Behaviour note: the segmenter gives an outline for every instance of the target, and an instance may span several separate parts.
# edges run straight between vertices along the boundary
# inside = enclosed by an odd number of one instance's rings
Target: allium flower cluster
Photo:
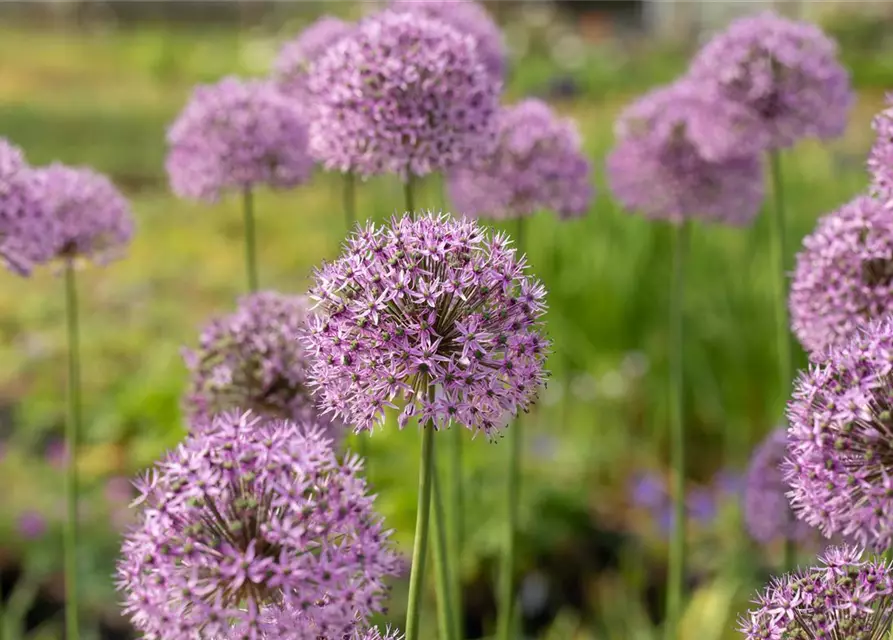
[[[825,139],[836,137],[844,132],[854,97],[848,73],[838,61],[836,43],[813,24],[785,19],[771,12],[738,19],[704,46],[693,60],[689,74],[708,93],[716,92],[725,98],[744,106],[758,119],[758,126],[749,132],[756,137],[768,136],[767,148],[782,148],[792,146],[801,138],[814,137]]]
[[[786,495],[789,488],[784,480],[782,466],[787,454],[787,428],[781,427],[770,433],[754,451],[748,468],[743,498],[743,512],[745,524],[752,538],[759,543],[767,544],[776,540],[788,540],[801,541],[819,537],[817,530],[795,516]]]
[[[474,39],[443,22],[412,13],[385,12],[362,21],[351,36],[334,44],[312,65],[307,82],[311,96],[310,151],[327,169],[355,173],[365,177],[392,172],[402,177],[421,176],[467,162],[487,151],[493,142],[495,120],[502,83],[492,80],[478,59]]]
[[[181,197],[214,202],[227,190],[245,190],[260,184],[276,188],[290,188],[306,181],[311,174],[313,162],[308,153],[308,134],[305,114],[294,102],[282,94],[272,82],[257,80],[240,80],[229,76],[216,84],[196,87],[187,105],[169,129],[167,135],[169,150],[166,165],[172,190]]]
[[[622,113],[616,126],[617,144],[606,160],[607,178],[615,197],[628,208],[649,217],[677,222],[693,217],[732,224],[745,224],[751,221],[760,208],[764,194],[764,179],[759,155],[760,141],[747,135],[749,116],[729,101],[707,99],[690,83],[683,81],[647,93]]]
[[[788,406],[788,458],[783,467],[784,479],[791,488],[789,495],[793,509],[798,516],[828,536],[837,532],[859,544],[884,551],[893,543],[893,414],[893,320],[887,318],[868,324],[857,332],[847,344],[828,351],[822,364],[814,365],[797,380],[793,397]]]
[[[317,270],[311,296],[319,305],[309,322],[311,330],[305,341],[313,354],[311,380],[318,388],[323,406],[360,430],[370,430],[384,419],[384,409],[402,399],[406,402],[398,421],[402,428],[413,415],[440,428],[455,422],[490,436],[503,426],[508,416],[529,407],[545,379],[544,362],[549,343],[541,336],[545,288],[526,273],[527,265],[504,234],[489,237],[477,222],[427,214],[416,218],[406,215],[393,218],[387,227],[370,224],[349,238],[345,253],[336,261]]]
[[[395,630],[387,629],[383,634],[378,628],[374,628],[363,634],[358,634],[358,640],[403,640],[404,635]]]
[[[505,75],[507,53],[501,30],[483,6],[474,0],[393,0],[387,7],[396,12],[414,12],[427,17],[445,22],[461,33],[471,35],[475,42],[478,56],[490,77],[495,81],[502,82]]]
[[[306,81],[310,65],[331,46],[352,32],[354,28],[353,24],[331,16],[323,16],[306,28],[296,37],[283,45],[274,63],[273,75],[277,85],[282,92],[294,98],[306,98]]]
[[[754,603],[758,606],[739,620],[739,629],[748,640],[838,639],[855,640],[881,640],[888,635],[893,618],[893,568],[882,560],[871,561],[862,559],[862,550],[850,547],[830,547],[819,560],[820,565],[775,578]]]
[[[329,442],[317,428],[302,428],[289,421],[269,420],[235,412],[219,414],[212,424],[193,431],[186,440],[137,485],[143,506],[138,524],[126,535],[117,572],[118,588],[125,593],[125,612],[147,640],[193,640],[197,638],[340,638],[366,626],[368,615],[381,611],[386,588],[382,579],[397,572],[398,559],[389,546],[389,534],[372,510],[372,497],[367,495],[359,458],[351,457],[339,464]]]
[[[805,349],[820,358],[829,347],[841,345],[865,322],[887,315],[893,307],[893,212],[881,202],[871,197],[860,196],[820,220],[816,229],[803,240],[803,250],[799,253],[791,285],[789,303],[793,330]]]
[[[559,119],[547,104],[537,99],[528,99],[516,105],[502,109],[497,120],[497,144],[480,164],[459,166],[450,173],[448,183],[451,201],[464,215],[500,218],[510,218],[530,215],[541,209],[554,211],[563,217],[579,216],[587,212],[594,193],[591,164],[583,152],[577,128],[571,120]]]
[[[881,196],[888,200],[893,198],[893,92],[886,97],[887,108],[879,113],[872,121],[872,127],[876,134],[876,140],[871,150],[868,161],[868,168],[872,176],[872,188]]]
[[[29,275],[35,265],[44,262],[52,257],[57,241],[57,224],[41,204],[33,182],[32,174],[21,150],[0,137],[0,262],[13,272],[24,276]]]
[[[83,258],[102,263],[120,256],[134,234],[134,222],[129,203],[106,176],[86,167],[71,167],[55,163],[49,166],[33,170],[33,179],[41,206],[53,217],[56,227],[55,257],[64,259]]]
[[[190,371],[190,387],[185,400],[187,410],[191,415],[208,416],[237,408],[248,409],[263,416],[293,420],[319,422],[331,427],[327,420],[320,420],[312,398],[307,379],[309,364],[301,342],[298,337],[306,328],[308,302],[304,296],[285,295],[274,292],[261,292],[242,297],[235,313],[214,319],[203,329],[197,350],[184,350],[184,358]]]

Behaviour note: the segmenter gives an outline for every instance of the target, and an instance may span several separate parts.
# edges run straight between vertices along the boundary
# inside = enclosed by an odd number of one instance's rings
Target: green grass
[[[52,161],[91,165],[112,175],[131,196],[139,230],[126,260],[82,272],[85,449],[84,474],[87,486],[98,493],[105,478],[143,468],[183,436],[179,405],[186,377],[179,349],[195,343],[201,326],[212,314],[228,312],[243,289],[241,219],[236,197],[212,207],[178,201],[167,192],[163,170],[164,128],[184,101],[193,83],[264,66],[245,52],[274,50],[269,39],[250,40],[225,32],[193,36],[153,31],[69,36],[5,30],[0,35],[0,132],[22,146],[35,165]],[[664,468],[667,448],[666,329],[669,248],[667,229],[621,211],[608,195],[600,165],[612,142],[612,123],[619,108],[645,84],[671,78],[682,62],[645,56],[582,72],[585,98],[559,106],[577,119],[597,171],[598,198],[587,218],[562,224],[544,213],[530,224],[529,260],[550,291],[548,329],[554,343],[553,380],[529,427],[522,510],[521,565],[529,566],[537,554],[579,537],[578,512],[600,522],[636,529],[640,519],[625,503],[626,480],[636,468]],[[741,469],[750,447],[780,421],[787,390],[776,377],[772,324],[772,279],[765,214],[749,230],[697,226],[692,237],[686,310],[686,413],[693,484],[707,481],[723,465]],[[25,281],[0,273],[0,398],[16,405],[15,451],[33,451],[63,423],[65,377],[62,279],[47,271]],[[303,292],[314,264],[332,256],[343,231],[337,178],[319,174],[311,185],[286,193],[259,193],[257,202],[261,287]],[[880,105],[877,94],[862,94],[846,138],[827,147],[809,143],[784,157],[791,223],[791,253],[819,216],[852,197],[867,184],[861,165],[870,140],[869,117]],[[464,569],[469,579],[488,570],[499,546],[504,447],[479,439],[465,447],[470,458],[467,481],[483,490],[470,492],[469,547]],[[417,433],[389,428],[371,438],[372,477],[382,510],[408,553],[415,506]],[[752,578],[727,568],[746,565],[727,530],[702,532],[704,548],[721,552],[696,554],[700,567],[721,577],[695,600],[686,625],[713,624],[722,631],[745,604]],[[57,485],[44,463],[0,461],[0,477],[11,490],[13,509],[0,516],[0,541],[18,546],[10,517],[16,509],[39,504],[50,514]],[[614,590],[601,581],[590,588],[593,607],[608,612],[623,602],[626,628],[594,629],[595,638],[651,638],[629,579]],[[93,603],[112,602],[108,572],[116,543],[112,532],[92,531],[91,591]],[[360,187],[360,218],[382,219],[401,206],[400,185],[383,178]],[[509,94],[517,96],[540,87],[550,74],[548,64],[534,60],[519,66]],[[662,542],[651,535],[639,560],[658,572],[663,560]],[[554,638],[569,638],[579,624],[569,614],[558,621]],[[435,185],[428,184],[419,202],[436,207]],[[648,362],[644,372],[629,368],[631,354]],[[397,620],[403,603],[398,592],[392,609]],[[767,557],[748,549],[754,566]],[[39,553],[54,558],[52,544]]]

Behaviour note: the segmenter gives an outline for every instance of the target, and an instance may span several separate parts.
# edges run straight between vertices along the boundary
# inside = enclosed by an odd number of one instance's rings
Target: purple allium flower
[[[705,487],[697,487],[688,492],[686,499],[686,514],[693,520],[702,524],[709,524],[716,518],[717,512],[716,498],[711,490]]]
[[[783,427],[772,431],[754,451],[749,466],[743,500],[743,516],[748,532],[755,541],[764,544],[780,539],[800,541],[818,537],[817,530],[795,516],[786,495],[789,488],[783,476],[782,466],[787,452],[787,430]]]
[[[47,527],[47,523],[42,514],[32,510],[28,510],[20,514],[18,521],[18,531],[23,538],[30,540],[35,540],[42,537],[46,533]]]
[[[757,138],[764,138],[769,148],[790,147],[803,137],[832,138],[843,134],[854,98],[848,73],[838,61],[836,43],[813,24],[785,19],[771,12],[764,13],[742,18],[731,23],[727,29],[710,40],[693,59],[689,75],[708,94],[717,93],[723,97],[747,108],[758,120],[758,125],[747,133]]]
[[[315,639],[319,637],[341,637],[365,626],[368,615],[382,611],[386,576],[394,575],[398,567],[397,557],[389,545],[389,534],[372,510],[372,497],[367,495],[359,458],[351,455],[342,463],[337,460],[330,443],[317,428],[300,428],[294,423],[232,412],[217,415],[211,425],[193,429],[187,439],[137,485],[143,507],[138,524],[126,535],[118,568],[118,588],[126,594],[124,610],[147,640],[179,640],[228,637]]]
[[[56,221],[57,231],[54,256],[66,260],[84,258],[103,263],[119,257],[132,238],[134,231],[134,222],[129,203],[106,176],[86,167],[71,167],[55,163],[33,171],[33,178],[41,204]]]
[[[868,168],[872,176],[872,189],[887,200],[893,198],[893,92],[886,96],[887,108],[880,112],[872,121],[872,127],[876,134],[876,140],[871,150],[868,161]]]
[[[501,30],[483,6],[474,0],[392,0],[388,7],[396,12],[412,12],[447,23],[461,33],[470,35],[474,39],[478,57],[489,75],[494,81],[503,82],[505,74],[507,53]]]
[[[107,502],[115,506],[122,505],[127,505],[131,500],[133,496],[133,486],[129,479],[121,476],[109,478],[105,484],[104,494]]]
[[[732,469],[720,469],[715,475],[713,479],[713,484],[722,495],[729,496],[738,496],[742,494],[746,485],[746,479],[744,475]]]
[[[848,343],[829,350],[823,363],[814,365],[800,375],[788,408],[788,458],[783,465],[784,481],[790,485],[789,497],[796,515],[828,536],[839,533],[858,544],[885,551],[893,542],[893,442],[891,438],[893,402],[893,318],[870,322],[855,333]]]
[[[893,212],[881,202],[871,197],[860,196],[820,220],[815,231],[804,239],[792,280],[789,301],[792,328],[802,345],[815,357],[820,357],[829,347],[842,345],[863,323],[888,314],[893,304]]]
[[[310,65],[331,46],[352,32],[356,25],[327,15],[321,17],[302,31],[298,36],[283,45],[274,63],[273,75],[277,85],[282,92],[292,97],[301,98],[306,97],[306,85],[307,75]]]
[[[579,216],[587,212],[594,193],[591,163],[581,150],[581,141],[575,124],[571,120],[558,118],[547,104],[537,99],[529,99],[501,110],[497,119],[497,144],[480,164],[459,166],[450,173],[448,183],[450,196],[455,207],[465,215],[498,218],[522,217],[543,209],[554,211],[563,217]]]
[[[478,59],[474,39],[442,22],[412,13],[385,12],[363,20],[352,35],[332,45],[311,67],[307,83],[311,95],[310,152],[329,170],[356,173],[364,177],[392,172],[403,177],[422,176],[468,162],[487,152],[493,142],[501,83],[491,79]]]
[[[706,101],[690,84],[681,82],[650,92],[626,109],[621,115],[616,127],[617,143],[606,160],[606,173],[612,192],[623,205],[648,217],[680,222],[688,216],[739,225],[749,223],[758,212],[764,197],[764,180],[760,157],[746,137],[733,133],[740,129],[735,108],[726,101]]]
[[[227,410],[243,408],[268,417],[287,419],[299,422],[307,420],[333,427],[326,419],[319,421],[307,380],[309,365],[304,348],[298,337],[306,328],[308,304],[306,297],[269,292],[261,292],[242,297],[235,313],[214,319],[203,329],[197,350],[184,350],[184,358],[190,371],[190,386],[185,399],[187,414],[208,416]]]
[[[195,87],[189,102],[167,132],[169,151],[166,166],[172,189],[179,197],[215,202],[225,191],[248,189],[258,185],[267,185],[274,188],[289,188],[305,182],[311,175],[313,162],[308,153],[308,134],[305,113],[270,82],[261,80],[245,80],[229,77],[215,84]]]
[[[68,446],[64,439],[58,438],[53,438],[47,445],[45,449],[45,461],[56,469],[64,469],[68,463]]]
[[[34,184],[32,171],[25,161],[22,150],[0,137],[0,263],[10,270],[20,275],[27,276],[35,265],[50,260],[56,246],[58,229],[54,219],[41,204]]]
[[[637,475],[631,482],[629,489],[631,500],[636,506],[640,506],[655,509],[669,502],[666,483],[662,477],[655,473],[645,473]]]
[[[893,620],[893,568],[883,560],[864,560],[860,549],[848,547],[830,547],[819,559],[820,565],[772,579],[769,585],[755,600],[756,607],[739,619],[739,629],[748,640],[826,639],[869,640],[881,640],[887,637]]]
[[[394,217],[388,226],[367,225],[348,240],[346,252],[335,262],[316,271],[311,298],[319,302],[316,314],[308,320],[311,330],[305,341],[314,354],[311,377],[326,410],[341,416],[358,431],[369,430],[384,420],[384,408],[401,398],[407,402],[398,420],[401,429],[412,415],[439,428],[455,422],[490,436],[505,426],[507,416],[529,408],[546,376],[543,366],[549,344],[541,334],[545,288],[527,273],[527,264],[503,233],[490,238],[476,221],[430,214]]]
[[[389,628],[386,629],[384,633],[377,627],[364,632],[357,633],[357,640],[404,640],[404,635],[396,630]]]

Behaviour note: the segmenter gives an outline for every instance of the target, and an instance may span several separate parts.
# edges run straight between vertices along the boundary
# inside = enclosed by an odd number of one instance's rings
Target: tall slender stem
[[[455,569],[449,558],[446,532],[447,527],[444,512],[441,487],[436,463],[432,481],[433,485],[433,519],[435,575],[439,602],[437,614],[440,637],[444,640],[457,640],[453,607],[453,595],[451,587],[451,574]]]
[[[249,292],[256,292],[258,289],[258,280],[256,250],[256,238],[254,212],[253,192],[250,187],[246,187],[243,192],[244,235],[246,268]]]
[[[673,524],[669,552],[667,595],[666,636],[667,640],[675,640],[681,614],[685,575],[685,459],[683,359],[684,355],[683,336],[684,296],[684,264],[687,247],[688,223],[682,222],[673,226],[673,237],[670,299],[669,372],[671,417],[670,426],[670,440],[673,494]]]
[[[404,183],[404,196],[408,213],[414,213],[415,208],[414,203],[414,176],[409,172]]]
[[[771,242],[775,274],[775,303],[776,345],[778,360],[779,383],[784,391],[783,397],[787,397],[793,377],[792,347],[787,308],[786,235],[786,218],[785,214],[783,180],[780,154],[779,150],[770,150],[769,157],[773,195],[773,208]],[[796,552],[796,543],[790,539],[784,546],[783,570],[787,571],[793,568]]]
[[[406,640],[420,640],[419,622],[424,581],[424,568],[427,552],[430,509],[432,494],[434,439],[435,426],[430,422],[422,427],[422,436],[416,523],[411,565],[405,633]]]
[[[78,583],[78,564],[77,560],[78,534],[78,482],[77,455],[81,426],[81,405],[80,380],[78,303],[76,277],[73,263],[70,259],[65,266],[66,312],[68,348],[68,418],[66,424],[66,440],[67,462],[65,490],[66,498],[66,519],[64,533],[65,599],[65,624],[67,640],[79,640]]]

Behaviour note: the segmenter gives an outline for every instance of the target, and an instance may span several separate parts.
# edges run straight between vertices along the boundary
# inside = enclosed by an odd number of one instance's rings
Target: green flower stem
[[[256,238],[253,193],[250,187],[246,187],[243,192],[244,235],[246,268],[249,292],[258,292],[258,279],[256,249]]]
[[[665,631],[667,640],[675,640],[681,615],[685,575],[685,456],[683,359],[684,355],[683,334],[684,300],[684,262],[687,250],[688,222],[683,222],[673,226],[673,237],[670,306],[669,375],[671,416],[670,429],[673,507],[674,519],[669,549],[666,626]]]
[[[420,640],[419,622],[424,582],[424,568],[427,552],[434,463],[434,440],[435,426],[430,422],[422,428],[418,497],[415,533],[411,564],[405,633],[406,640]]]
[[[414,202],[414,176],[410,173],[408,173],[404,186],[404,198],[408,213],[414,213],[415,209]]]
[[[453,596],[451,585],[451,576],[454,569],[449,558],[446,533],[447,525],[445,518],[439,478],[435,462],[435,468],[432,481],[433,485],[433,523],[434,545],[433,544],[436,583],[439,603],[437,612],[439,632],[439,637],[445,640],[457,640],[454,612],[452,604]]]
[[[65,582],[65,627],[67,640],[79,640],[78,577],[77,549],[78,545],[78,482],[77,455],[81,426],[81,404],[79,348],[78,305],[76,278],[73,262],[69,260],[65,266],[66,311],[68,342],[68,419],[66,423],[67,466],[65,479],[66,515],[63,546],[64,550]]]

